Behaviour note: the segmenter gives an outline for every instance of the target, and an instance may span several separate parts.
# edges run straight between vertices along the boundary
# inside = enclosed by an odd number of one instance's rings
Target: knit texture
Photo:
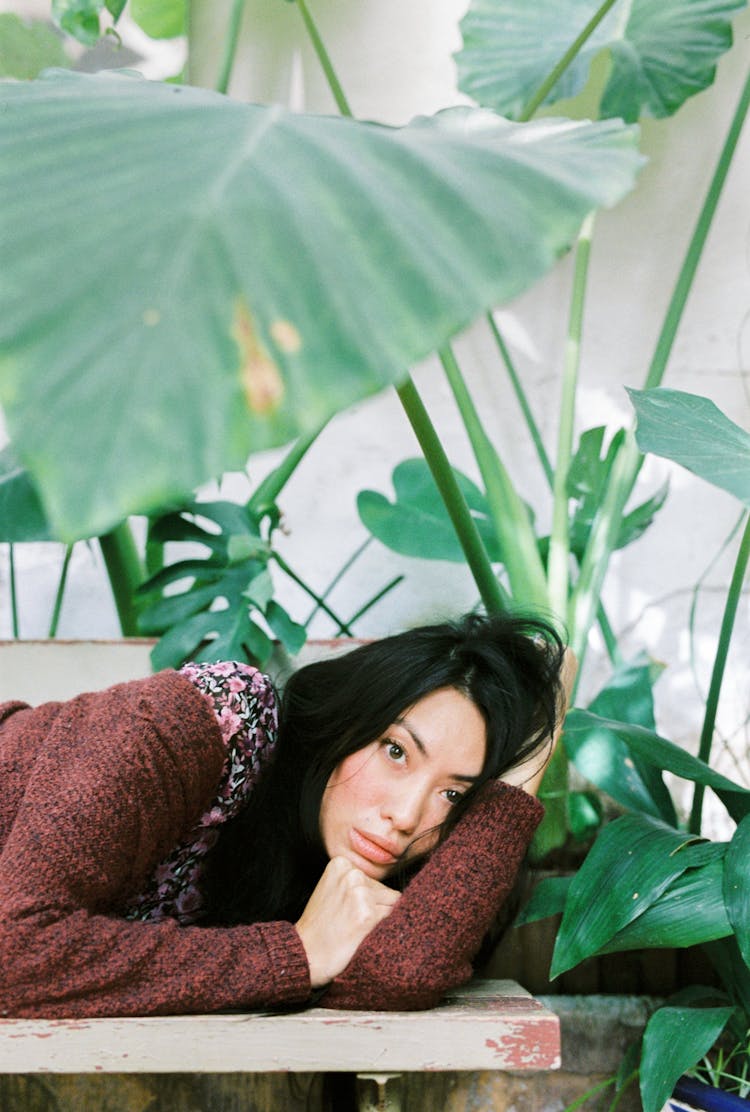
[[[141,889],[156,864],[186,834],[212,798],[225,756],[219,729],[208,705],[189,680],[170,671],[70,701],[31,709],[15,704],[0,726],[0,1015],[57,1017],[172,1014],[304,1003],[310,995],[309,968],[302,943],[292,924],[283,922],[229,928],[181,927],[174,919],[158,923],[129,922],[120,916],[126,902]]]

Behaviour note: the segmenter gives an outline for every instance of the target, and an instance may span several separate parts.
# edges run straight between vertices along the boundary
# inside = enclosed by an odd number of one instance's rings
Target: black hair
[[[278,740],[274,760],[244,811],[226,824],[212,853],[206,887],[207,923],[222,924],[299,918],[327,862],[319,826],[322,797],[331,774],[344,758],[370,744],[421,698],[441,688],[455,688],[471,700],[484,718],[487,741],[483,772],[459,805],[451,810],[450,822],[455,822],[479,786],[532,755],[553,732],[560,712],[560,671],[565,646],[552,626],[540,619],[522,616],[470,614],[456,621],[420,627],[364,645],[348,653],[304,666],[289,677],[281,699]]]

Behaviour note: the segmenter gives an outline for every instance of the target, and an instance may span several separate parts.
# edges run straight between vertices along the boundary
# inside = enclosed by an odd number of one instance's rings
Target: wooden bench
[[[289,1014],[260,1013],[114,1019],[44,1020],[0,1019],[0,1074],[175,1073],[234,1073],[307,1072],[351,1073],[357,1075],[358,1109],[399,1109],[398,1075],[404,1072],[497,1070],[534,1071],[557,1069],[560,1064],[560,1032],[558,1018],[513,981],[477,981],[450,995],[440,1007],[424,1012],[348,1012],[314,1008]]]

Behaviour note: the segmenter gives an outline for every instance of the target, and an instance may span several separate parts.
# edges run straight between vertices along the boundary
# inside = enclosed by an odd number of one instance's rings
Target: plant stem
[[[571,631],[571,647],[578,658],[580,675],[589,631],[598,610],[602,584],[611,555],[615,547],[625,504],[632,488],[631,476],[636,472],[639,455],[632,432],[626,432],[622,445],[613,463],[604,495],[594,518],[589,539],[581,565],[579,578],[570,600],[568,625]]]
[[[307,6],[306,0],[296,0],[297,5],[314,49],[338,108],[341,115],[352,118],[353,114],[340,82],[335,71],[328,53]]]
[[[351,637],[353,633],[348,624],[341,619],[328,605],[325,600],[314,591],[287,563],[274,549],[270,555],[285,574],[303,590],[316,604],[318,608],[322,609],[335,624],[339,632]]]
[[[572,455],[576,396],[580,358],[584,305],[594,219],[591,213],[585,220],[580,233],[576,255],[568,334],[565,348],[557,455],[553,483],[553,512],[548,569],[548,579],[550,600],[553,610],[561,616],[566,614],[569,589],[569,559],[570,555],[568,497],[568,477]]]
[[[244,10],[245,0],[233,0],[229,18],[222,61],[215,87],[216,91],[223,94],[227,93],[230,81],[238,44],[240,27]]]
[[[504,466],[485,431],[452,349],[447,345],[439,354],[484,482],[490,512],[499,542],[515,603],[547,609],[548,601],[544,571],[538,549],[536,537],[526,507],[516,491]]]
[[[12,635],[14,639],[19,639],[19,622],[17,592],[15,561],[15,550],[13,542],[9,543],[9,576],[12,630]]]
[[[509,376],[542,468],[550,488],[554,487],[554,473],[539,431],[517,371],[513,363],[508,349],[491,312],[486,318]],[[599,604],[597,619],[607,652],[613,663],[617,662],[620,657],[616,639],[603,606]]]
[[[537,109],[545,100],[548,94],[557,83],[562,75],[576,57],[582,47],[618,0],[605,0],[552,70],[525,105],[519,117],[520,122],[529,121]]]
[[[750,76],[749,72],[734,114],[681,268],[669,305],[649,369],[644,389],[660,386],[676,334],[731,163],[750,103]]]
[[[748,515],[743,535],[741,540],[727,597],[712,672],[699,748],[699,758],[709,764],[719,699],[734,623],[744,580],[750,560],[750,515]],[[704,787],[696,783],[688,830],[692,833],[700,834],[701,828]]]
[[[53,608],[48,636],[51,640],[56,637],[69,568],[74,545],[69,543],[66,547],[59,581]]]
[[[507,610],[507,598],[495,574],[480,535],[441,442],[412,379],[408,376],[404,383],[397,388],[397,393],[413,429],[448,512],[484,605],[489,614]]]
[[[486,317],[499,352],[510,378],[511,384],[524,417],[528,431],[530,435],[549,486],[553,487],[554,475],[551,464],[542,440],[540,432],[518,374],[511,358],[509,351],[493,317],[492,313],[488,313]]]
[[[393,578],[352,615],[348,620],[348,624],[352,625],[377,603],[387,594],[402,582],[405,577],[402,573]]]
[[[124,521],[110,532],[98,538],[108,575],[123,636],[136,636],[138,632],[135,593],[144,576],[134,539],[128,522]]]

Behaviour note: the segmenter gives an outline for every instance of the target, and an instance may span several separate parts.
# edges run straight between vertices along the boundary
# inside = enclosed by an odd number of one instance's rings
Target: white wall
[[[636,192],[615,210],[598,218],[589,288],[582,363],[580,429],[608,421],[627,422],[631,417],[623,385],[641,386],[677,270],[736,101],[746,65],[750,12],[736,21],[735,48],[722,60],[715,87],[686,104],[674,120],[646,124],[642,144],[650,159]],[[615,559],[605,597],[609,614],[630,652],[642,647],[669,666],[659,684],[662,730],[695,747],[701,703],[691,669],[687,621],[692,587],[709,564],[738,514],[730,499],[673,468],[668,505],[646,537]],[[313,7],[356,114],[394,124],[460,101],[450,54],[460,45],[457,24],[467,0],[317,0]],[[395,396],[388,394],[360,405],[330,423],[281,498],[288,532],[278,548],[320,589],[364,536],[353,503],[361,487],[388,490],[392,466],[417,448]],[[737,422],[750,428],[748,373],[750,356],[750,129],[746,126],[670,362],[664,384],[708,395]],[[249,0],[232,92],[248,99],[285,101],[295,108],[335,111],[293,5]],[[404,571],[408,580],[357,626],[360,635],[375,635],[474,604],[477,595],[463,567],[401,559],[374,543],[332,598],[345,617],[395,573]],[[565,259],[539,286],[498,313],[551,450],[553,446],[571,264]],[[542,522],[546,517],[545,487],[485,328],[480,324],[461,338],[457,347],[494,440]],[[109,635],[117,625],[95,554],[82,549],[76,556],[60,636]],[[740,613],[723,724],[747,776],[750,625],[747,596]],[[44,634],[59,552],[32,546],[22,554],[22,634]],[[454,463],[473,474],[474,467],[439,368],[426,364],[415,375]],[[710,574],[698,608],[697,663],[700,687],[704,691],[730,564],[724,559]],[[220,28],[230,5],[224,0],[202,0],[193,3],[195,24]],[[207,29],[194,77],[211,82],[220,43],[211,46]],[[671,468],[651,460],[643,472],[643,489],[652,491]],[[0,633],[8,630],[6,568],[0,565]],[[283,596],[300,618],[309,610],[295,590],[284,587]],[[274,452],[252,462],[252,478],[259,479],[278,457]],[[589,688],[605,675],[604,663],[592,654]],[[321,620],[312,633],[325,637],[331,628]]]

